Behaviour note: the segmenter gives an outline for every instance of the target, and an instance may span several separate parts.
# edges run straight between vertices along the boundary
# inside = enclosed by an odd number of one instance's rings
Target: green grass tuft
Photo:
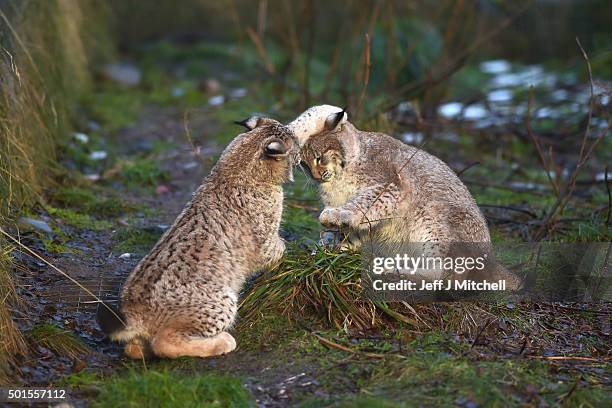
[[[77,187],[64,187],[57,190],[52,197],[52,201],[63,207],[67,207],[91,215],[108,218],[121,216],[128,212],[136,210],[135,206],[123,201],[117,197],[100,197],[92,191]]]
[[[146,253],[154,246],[161,236],[162,232],[157,230],[130,228],[125,228],[119,230],[114,237],[114,241],[116,242],[115,249],[122,252]]]
[[[168,174],[165,171],[161,170],[157,162],[151,159],[142,158],[131,161],[124,161],[120,163],[121,177],[125,182],[128,187],[156,187],[160,182],[169,180]]]
[[[130,370],[127,374],[113,377],[99,384],[101,391],[92,406],[97,407],[154,407],[158,406],[183,408],[194,407],[250,407],[255,406],[255,401],[239,380],[233,377],[208,373],[204,374],[192,373],[188,375],[165,370],[161,371],[152,370],[141,372]]]
[[[67,224],[77,228],[96,230],[101,230],[109,228],[113,225],[111,222],[104,220],[98,220],[94,219],[88,215],[77,212],[69,209],[47,206],[46,209],[49,214],[54,217],[61,220]]]
[[[403,312],[401,303],[397,310],[389,305],[382,302],[373,303],[363,299],[361,282],[362,264],[360,255],[346,252],[335,252],[319,247],[314,255],[294,244],[289,250],[282,263],[274,270],[261,276],[253,283],[240,306],[243,317],[247,322],[256,318],[265,310],[277,310],[290,317],[297,316],[325,316],[326,320],[338,329],[351,326],[358,328],[369,328],[382,324],[381,317],[385,315],[399,321],[409,323],[414,321]]]
[[[27,334],[28,339],[35,344],[46,348],[57,355],[66,356],[74,358],[91,351],[88,347],[79,340],[73,333],[48,323],[40,323],[33,327]]]

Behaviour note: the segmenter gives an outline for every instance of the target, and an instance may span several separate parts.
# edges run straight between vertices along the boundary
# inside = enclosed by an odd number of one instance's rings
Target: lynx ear
[[[279,159],[287,154],[287,148],[284,144],[277,140],[271,140],[265,147],[264,151],[266,156],[271,157],[269,158]]]
[[[344,108],[342,111],[335,113],[332,114],[327,117],[325,121],[325,128],[326,130],[331,131],[335,129],[339,124],[343,123],[347,120],[348,116],[346,111]]]
[[[241,121],[234,121],[235,124],[240,125],[244,127],[249,131],[254,129],[260,125],[261,125],[262,120],[261,119],[263,118],[256,116],[252,116],[250,117],[245,119]]]

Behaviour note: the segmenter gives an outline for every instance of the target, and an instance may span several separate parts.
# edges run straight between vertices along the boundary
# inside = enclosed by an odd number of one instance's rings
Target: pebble
[[[73,135],[74,138],[82,143],[88,143],[89,141],[89,137],[87,134],[80,132],[74,132]]]
[[[229,94],[230,97],[233,98],[241,98],[246,96],[247,94],[247,90],[244,88],[235,88],[237,89],[232,89]]]
[[[139,68],[132,64],[128,63],[112,63],[104,66],[102,70],[102,74],[105,78],[123,86],[130,87],[137,87],[141,82],[142,78],[142,74]]]
[[[119,259],[130,259],[132,255],[131,253],[124,253],[119,256]]]
[[[406,132],[401,134],[401,139],[405,142],[411,144],[421,144],[424,139],[424,135],[420,132]]]
[[[89,156],[91,160],[103,160],[107,158],[108,154],[106,151],[92,151]]]
[[[210,94],[216,94],[220,92],[222,87],[220,82],[217,79],[213,78],[209,78],[207,79],[206,79],[202,82],[201,83],[199,87],[201,91]]]
[[[208,104],[212,106],[217,106],[222,105],[225,101],[225,97],[222,95],[217,95],[208,99]]]
[[[53,231],[49,225],[45,222],[41,220],[38,220],[26,217],[22,217],[17,220],[21,223],[29,225],[34,228],[41,231],[48,233],[52,233]]]

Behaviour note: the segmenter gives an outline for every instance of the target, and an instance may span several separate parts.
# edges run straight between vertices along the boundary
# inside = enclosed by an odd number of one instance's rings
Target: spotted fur
[[[110,334],[111,339],[127,342],[126,353],[132,357],[141,357],[148,347],[156,356],[173,358],[184,355],[204,357],[233,351],[236,344],[232,336],[225,331],[231,327],[237,312],[238,294],[248,275],[274,264],[283,256],[285,244],[278,234],[282,211],[283,195],[282,184],[292,178],[292,167],[297,162],[298,144],[294,134],[285,126],[271,119],[259,118],[257,127],[236,137],[223,152],[217,163],[176,220],[147,256],[141,260],[125,282],[121,296],[121,314],[124,318],[125,327]]]

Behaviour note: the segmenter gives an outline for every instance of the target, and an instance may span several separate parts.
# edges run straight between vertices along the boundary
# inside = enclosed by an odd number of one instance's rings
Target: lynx
[[[319,132],[300,135],[302,165],[319,185],[320,198],[325,206],[318,219],[324,227],[338,229],[348,232],[341,243],[343,249],[368,251],[372,256],[392,257],[409,247],[430,257],[452,256],[454,243],[481,243],[475,247],[489,251],[490,235],[485,219],[467,188],[446,164],[434,156],[382,133],[360,131],[347,121],[344,110],[333,112],[327,109],[328,116],[323,115],[313,118],[320,123],[308,127]],[[518,287],[517,278],[497,266],[494,273],[508,279],[507,287]],[[442,278],[443,271],[438,268],[418,272],[430,279]],[[312,108],[291,123],[303,123],[314,116],[304,117]]]
[[[278,232],[281,219],[283,200],[282,184],[293,178],[292,167],[297,164],[299,149],[296,137],[287,127],[271,119],[254,117],[241,122],[248,131],[237,136],[225,149],[217,163],[176,220],[146,257],[142,259],[129,276],[122,289],[120,311],[114,312],[105,305],[100,305],[97,316],[100,325],[112,340],[125,342],[125,352],[131,358],[141,358],[152,353],[158,357],[175,358],[182,356],[207,357],[231,352],[236,346],[235,340],[226,330],[231,327],[237,312],[238,293],[249,274],[273,265],[283,256],[285,245]]]

